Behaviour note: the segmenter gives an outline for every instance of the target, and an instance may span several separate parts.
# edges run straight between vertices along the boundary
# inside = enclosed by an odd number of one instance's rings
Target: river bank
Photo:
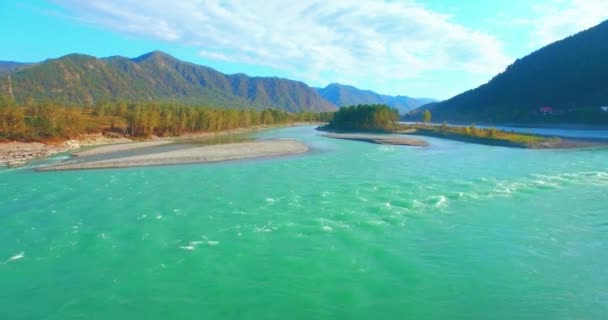
[[[477,133],[465,130],[466,127],[442,126],[437,126],[401,124],[398,129],[382,131],[360,132],[338,131],[322,127],[316,129],[330,133],[322,135],[331,138],[361,141],[370,143],[417,146],[428,146],[427,141],[404,137],[399,135],[408,135],[439,138],[471,143],[514,148],[537,149],[570,149],[604,147],[608,146],[608,139],[579,137],[569,137],[524,133],[510,132],[489,128],[477,128]]]
[[[479,127],[492,127],[499,128],[503,127],[522,128],[547,129],[570,130],[600,131],[608,130],[608,125],[594,124],[561,123],[521,123],[517,122],[495,123],[483,122],[449,121],[448,125],[466,126],[470,126],[473,124]],[[403,124],[424,124],[423,122],[409,121],[402,121]],[[443,122],[432,121],[429,125],[439,126],[443,124]]]
[[[89,147],[112,144],[121,144],[133,142],[130,138],[119,136],[112,137],[101,134],[88,134],[82,136],[78,139],[64,141],[55,143],[27,142],[12,141],[5,143],[0,143],[0,167],[4,166],[13,167],[21,166],[32,160],[45,158],[53,155],[59,153],[67,152],[80,149],[84,147]]]
[[[600,139],[555,137],[539,135],[526,135],[522,134],[518,135],[523,137],[527,136],[541,138],[539,139],[531,139],[530,141],[508,140],[489,137],[482,137],[468,136],[456,133],[425,129],[408,129],[399,133],[403,133],[413,135],[433,137],[486,145],[509,147],[515,148],[538,149],[571,149],[582,148],[603,147],[608,146],[608,141]],[[508,133],[512,135],[513,133]]]
[[[267,140],[263,141],[255,141],[194,147],[162,152],[88,161],[80,162],[76,162],[68,161],[53,165],[40,167],[35,170],[40,171],[50,171],[73,170],[91,169],[120,168],[140,166],[151,166],[215,162],[246,159],[292,155],[304,153],[308,151],[308,147],[303,143],[293,140]],[[136,148],[149,148],[159,143],[151,144],[151,142],[141,142],[134,144]],[[103,154],[119,152],[124,151],[124,148],[113,148],[116,150],[105,150]],[[122,145],[112,146],[113,147],[119,147]]]
[[[394,135],[384,135],[362,134],[345,134],[330,133],[322,135],[322,136],[335,139],[351,140],[378,144],[391,145],[411,146],[422,147],[427,147],[428,143],[423,140],[410,138],[402,136]]]
[[[311,125],[320,124],[317,122],[299,122],[285,125],[267,125],[216,132],[211,132],[189,133],[178,136],[168,137],[162,137],[154,136],[144,139],[121,136],[113,134],[109,135],[97,134],[85,134],[76,139],[52,143],[30,142],[23,142],[13,141],[4,143],[0,143],[0,166],[16,167],[24,165],[29,161],[33,160],[46,158],[55,154],[67,152],[73,152],[88,147],[95,147],[95,149],[87,150],[80,153],[80,155],[92,155],[101,151],[92,151],[106,145],[116,146],[118,149],[104,149],[109,150],[120,151],[120,149],[129,149],[143,146],[135,142],[154,142],[154,144],[165,144],[193,139],[203,139],[218,136],[236,134],[243,134],[263,130],[284,127]]]

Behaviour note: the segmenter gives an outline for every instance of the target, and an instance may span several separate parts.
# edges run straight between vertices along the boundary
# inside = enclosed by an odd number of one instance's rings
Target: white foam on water
[[[272,204],[273,204],[277,201],[274,199],[269,197],[265,199],[266,202]]]
[[[162,219],[164,217],[162,215],[158,214],[155,218],[158,220]]]
[[[190,241],[188,245],[186,246],[181,246],[178,248],[186,250],[191,251],[195,250],[197,247],[205,243],[208,245],[213,245],[209,243],[213,243],[217,241],[205,241],[195,240],[196,241]],[[204,238],[206,240],[207,238],[206,236],[202,236],[202,238]]]
[[[217,241],[207,241],[208,246],[215,246],[219,244],[221,242]]]
[[[561,187],[562,186],[558,183],[552,181],[536,180],[532,182],[537,185],[535,186],[537,187],[547,189],[557,189]]]
[[[329,232],[333,231],[333,228],[329,226],[324,226],[323,225],[322,230]]]
[[[22,253],[19,253],[9,258],[6,262],[11,262],[19,260],[25,257],[25,252],[20,252]]]
[[[416,208],[420,208],[425,206],[424,203],[416,199],[414,199],[412,203],[413,203],[413,207]]]
[[[489,195],[490,197],[497,196],[509,196],[514,193],[527,187],[527,184],[518,182],[511,182],[513,183],[505,182],[498,182],[495,187],[493,191]]]
[[[302,207],[303,205],[299,203],[297,201],[295,202],[289,202],[288,205],[291,206],[298,207]]]
[[[336,224],[340,227],[345,228],[350,228],[351,226],[349,224],[341,222],[339,222]]]
[[[439,198],[435,204],[435,207],[442,208],[440,207],[445,207],[447,204],[447,198],[445,196],[441,195],[440,194]]]
[[[480,197],[480,195],[476,192],[460,192],[462,198],[467,197],[473,199],[479,199]]]
[[[389,146],[381,146],[377,148],[378,151],[383,152],[393,152],[395,151],[395,147]]]
[[[267,233],[272,232],[278,230],[278,226],[273,226],[273,224],[272,222],[268,222],[267,224],[262,227],[255,227],[255,232],[263,232]]]
[[[604,186],[608,185],[608,171],[582,171],[580,172],[574,172],[554,174],[532,174],[529,176],[514,180],[498,180],[494,178],[481,178],[480,180],[488,183],[489,190],[485,190],[484,184],[477,184],[478,190],[463,193],[471,199],[480,199],[500,197],[513,197],[520,193],[531,192],[539,192],[547,190],[553,190],[572,185],[585,185]]]
[[[388,224],[384,221],[380,220],[372,220],[367,222],[370,224],[375,225],[383,225]]]

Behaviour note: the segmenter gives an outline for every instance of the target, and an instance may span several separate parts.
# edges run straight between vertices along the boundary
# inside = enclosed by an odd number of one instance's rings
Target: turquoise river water
[[[310,126],[259,132],[260,138],[296,138],[311,146],[310,154],[252,161],[120,169],[37,173],[31,166],[61,160],[61,155],[25,168],[0,170],[0,312],[2,319],[604,319],[608,314],[608,150],[527,150],[479,145],[429,138],[430,148],[395,147],[324,138]]]

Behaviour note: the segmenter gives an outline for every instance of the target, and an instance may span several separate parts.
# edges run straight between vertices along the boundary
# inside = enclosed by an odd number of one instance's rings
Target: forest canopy
[[[5,99],[0,101],[0,140],[39,141],[70,139],[86,133],[107,133],[112,132],[131,137],[145,137],[153,135],[164,136],[177,136],[185,133],[214,132],[265,125],[274,125],[298,122],[329,121],[334,113],[328,112],[319,113],[311,112],[292,113],[274,109],[223,109],[166,103],[112,102],[101,102],[92,107],[83,108],[62,106],[62,104],[51,102],[34,103],[28,106],[20,106],[9,100]]]
[[[386,105],[377,104],[375,105],[361,105],[345,107],[340,108],[334,115],[327,127],[328,129],[342,131],[351,131],[355,130],[360,131],[391,131],[396,127],[396,123],[399,119],[398,111]]]

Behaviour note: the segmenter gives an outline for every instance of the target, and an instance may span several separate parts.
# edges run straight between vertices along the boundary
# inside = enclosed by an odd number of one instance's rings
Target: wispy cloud
[[[427,71],[446,70],[490,75],[502,70],[512,60],[504,54],[501,43],[491,35],[467,28],[452,21],[449,16],[436,13],[413,1],[399,2],[385,2],[374,0],[347,1],[343,0],[290,1],[280,0],[183,0],[171,2],[156,0],[143,1],[129,0],[55,0],[69,10],[78,20],[132,35],[189,45],[198,48],[201,56],[211,59],[261,65],[280,69],[303,79],[319,80],[330,74],[345,78],[381,78],[385,80],[415,77]]]
[[[531,39],[531,45],[538,47],[543,46],[553,42],[559,40],[596,25],[608,18],[608,1],[604,0],[559,0],[552,3],[536,5],[532,8],[536,15],[535,19],[527,19],[522,22],[532,26]]]

